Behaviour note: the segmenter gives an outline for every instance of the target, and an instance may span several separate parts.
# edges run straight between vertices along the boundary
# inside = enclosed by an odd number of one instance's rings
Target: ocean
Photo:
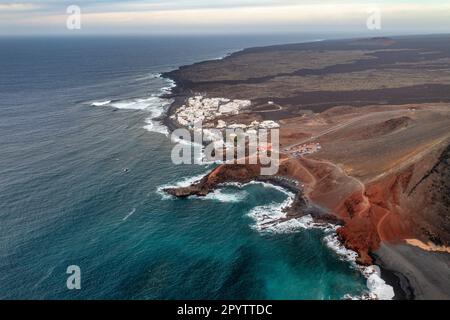
[[[204,198],[174,199],[161,192],[162,187],[193,181],[213,167],[205,165],[173,165],[170,159],[172,143],[158,117],[164,114],[171,101],[160,97],[174,85],[158,74],[186,64],[218,58],[245,47],[314,40],[318,37],[284,36],[264,36],[130,37],[0,38],[0,299],[342,299],[348,295],[359,296],[367,291],[366,279],[358,269],[332,249],[323,229],[308,227],[306,222],[276,225],[269,230],[261,230],[261,220],[281,214],[281,207],[293,197],[287,191],[266,184],[228,185]],[[68,290],[66,268],[71,265],[79,266],[81,273],[81,290]]]

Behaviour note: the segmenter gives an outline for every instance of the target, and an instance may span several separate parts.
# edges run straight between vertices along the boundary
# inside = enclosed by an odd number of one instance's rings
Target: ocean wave
[[[216,201],[222,202],[235,203],[243,201],[247,198],[248,192],[244,190],[233,190],[233,192],[228,192],[222,188],[218,188],[205,196],[190,196],[189,199],[194,199]],[[177,182],[165,184],[157,188],[157,193],[165,200],[171,199],[175,199],[173,196],[169,195],[165,192],[163,190],[167,188],[174,188],[187,187],[199,181],[205,177],[211,166],[207,166],[207,171],[203,173],[193,176],[185,178]],[[225,184],[221,184],[220,187],[233,186],[237,186],[240,188],[243,186],[238,184],[227,183]]]
[[[214,191],[203,197],[195,196],[188,197],[194,199],[206,200],[213,201],[217,201],[225,203],[235,203],[243,201],[248,195],[249,194],[245,191],[241,191],[232,193],[225,192],[221,189],[217,189]]]
[[[368,292],[358,296],[352,296],[348,295],[344,296],[345,299],[390,300],[394,298],[394,294],[393,287],[388,285],[381,277],[380,271],[379,267],[374,265],[366,267],[357,264],[358,253],[346,248],[339,239],[337,233],[338,226],[330,224],[320,223],[315,223],[311,215],[306,215],[299,218],[288,219],[284,209],[290,206],[294,200],[294,194],[283,188],[265,183],[266,186],[283,190],[288,195],[285,201],[281,203],[273,203],[266,205],[258,206],[250,210],[248,214],[255,222],[251,227],[261,233],[292,233],[307,229],[319,229],[323,231],[325,235],[323,239],[328,248],[335,252],[340,259],[349,263],[354,268],[361,272],[363,276],[367,279]]]
[[[161,118],[165,113],[173,101],[172,99],[164,98],[163,96],[170,93],[175,86],[175,82],[169,79],[163,79],[159,73],[157,74],[153,74],[147,75],[148,79],[158,79],[162,82],[159,88],[149,96],[117,100],[104,100],[94,101],[90,103],[91,106],[100,107],[111,107],[116,109],[131,110],[140,110],[150,114],[145,120],[145,124],[143,128],[148,131],[160,133],[168,136],[169,132],[167,127],[162,123]],[[137,78],[142,79],[146,78]]]
[[[150,96],[152,97],[142,98],[129,99],[119,100],[113,101],[106,105],[117,109],[132,110],[147,110],[152,111],[153,107],[157,107],[153,110],[161,115],[164,112],[158,108],[160,105],[166,103],[166,101],[156,96]]]
[[[237,50],[235,50],[232,52],[227,53],[226,53],[222,55],[211,59],[213,61],[222,60],[232,55],[234,51],[235,52],[237,52],[243,50],[241,49]]]
[[[365,275],[367,279],[367,285],[372,296],[380,300],[392,300],[395,296],[394,292],[393,287],[388,285],[381,277],[381,272],[379,267],[375,265],[371,265],[373,266],[366,267],[364,271]]]
[[[288,196],[286,200],[281,203],[274,202],[267,205],[257,206],[250,210],[248,216],[253,219],[255,223],[252,226],[252,228],[258,231],[263,232],[277,232],[277,226],[281,224],[276,222],[281,222],[286,219],[286,213],[282,211],[293,203],[294,196],[293,194]]]
[[[146,125],[144,125],[144,129],[150,132],[154,132],[163,134],[163,135],[167,136],[169,135],[169,131],[167,127],[160,121],[153,119],[155,118],[149,117],[145,119],[145,121]]]
[[[134,78],[135,81],[144,81],[152,79],[156,79],[161,78],[162,74],[160,73],[149,73],[149,74],[142,75],[144,76]]]
[[[174,81],[170,79],[165,79],[168,85],[161,88],[160,89],[160,94],[165,95],[165,94],[169,94],[171,93],[173,88],[177,86],[176,85],[175,81]],[[160,76],[161,78],[161,75]]]
[[[106,100],[102,101],[95,101],[91,103],[91,106],[103,106],[107,105],[111,103],[111,100]]]
[[[366,279],[366,284],[368,288],[368,292],[358,296],[347,295],[343,297],[346,299],[359,300],[391,300],[395,297],[393,287],[387,284],[381,277],[380,269],[377,265],[367,266],[362,266],[356,263],[358,254],[355,252],[346,248],[345,247],[338,238],[336,231],[337,227],[333,226],[326,236],[324,237],[324,241],[328,247],[334,251],[341,259],[350,263],[352,267],[360,271]]]
[[[355,269],[359,271],[366,278],[368,291],[358,296],[345,295],[343,299],[376,300],[390,300],[394,298],[394,294],[393,287],[388,285],[381,277],[379,267],[374,265],[368,267],[357,264],[358,253],[346,248],[339,239],[337,233],[338,226],[324,223],[315,223],[311,215],[306,215],[299,218],[288,219],[284,209],[292,205],[295,198],[295,194],[285,188],[270,183],[257,181],[253,181],[246,184],[230,182],[221,184],[222,187],[231,186],[242,188],[248,185],[257,184],[267,188],[275,189],[287,195],[287,198],[282,202],[273,202],[269,204],[255,207],[248,212],[248,215],[255,223],[250,227],[261,233],[293,233],[313,228],[322,230],[324,234],[323,240],[327,247],[336,253],[340,259],[349,263]],[[241,191],[233,194],[225,193],[217,188],[214,192],[204,197],[189,197],[191,198],[209,200],[217,200],[223,202],[237,202],[245,200],[248,194]],[[201,180],[206,175],[203,173],[198,175],[186,178],[174,184],[168,184],[158,188],[158,192],[162,195],[163,199],[174,199],[162,191],[164,188],[175,187],[185,187]]]
[[[162,185],[158,187],[156,192],[160,195],[163,200],[174,199],[174,197],[164,192],[164,189],[170,188],[174,188],[187,187],[195,183],[200,181],[206,174],[206,172],[194,176],[188,177],[186,177],[181,180],[174,183],[170,183]]]
[[[172,143],[183,145],[187,146],[191,148],[195,148],[196,149],[191,149],[192,153],[191,157],[193,157],[194,161],[194,163],[208,165],[213,164],[218,162],[216,161],[207,161],[205,156],[204,151],[205,148],[203,144],[199,143],[189,140],[182,139],[173,134],[170,137]],[[198,152],[194,150],[199,150],[199,152]]]
[[[258,185],[262,186],[266,188],[274,189],[285,194],[289,197],[294,197],[294,194],[290,191],[285,188],[281,187],[281,186],[266,182],[254,180],[246,183],[232,182],[227,182],[220,184],[223,186],[234,186],[240,188],[251,185]]]
[[[134,208],[129,212],[128,212],[126,216],[121,220],[125,221],[126,220],[132,215],[136,212],[136,208]]]

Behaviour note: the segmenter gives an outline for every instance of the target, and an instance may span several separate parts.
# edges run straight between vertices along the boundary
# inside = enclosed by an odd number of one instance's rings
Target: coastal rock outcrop
[[[366,185],[357,183],[354,178],[346,176],[342,170],[330,163],[320,161],[303,159],[300,161],[292,159],[285,159],[280,167],[279,177],[260,177],[260,165],[244,165],[232,164],[220,165],[199,181],[190,186],[177,188],[168,188],[163,191],[178,197],[187,197],[192,195],[205,196],[220,185],[228,182],[247,183],[253,180],[260,180],[283,185],[283,177],[297,181],[307,181],[305,188],[298,188],[297,196],[290,207],[286,209],[288,219],[299,217],[305,214],[306,203],[305,196],[331,210],[326,213],[322,211],[310,212],[316,222],[337,224],[342,226],[336,231],[346,247],[358,253],[358,262],[363,265],[371,265],[373,261],[370,254],[379,248],[381,241],[396,243],[416,238],[425,242],[432,239],[434,243],[448,245],[448,224],[445,212],[448,208],[448,200],[440,191],[449,186],[449,146],[439,156],[435,165],[430,170],[420,169],[420,162]],[[438,228],[434,223],[427,223],[428,215],[424,213],[431,198],[439,202],[433,206],[441,206],[442,222]],[[422,199],[412,199],[410,195],[420,189],[423,193]],[[440,200],[433,196],[439,190]],[[345,196],[346,190],[354,190]],[[332,183],[339,180],[339,184]],[[428,189],[424,191],[422,185]]]
[[[228,182],[247,183],[257,178],[260,174],[260,165],[256,164],[241,165],[235,164],[230,164],[226,165],[220,165],[199,181],[192,184],[191,186],[175,188],[167,188],[162,190],[174,196],[182,198],[193,195],[200,196],[205,196],[216,188],[220,184]]]

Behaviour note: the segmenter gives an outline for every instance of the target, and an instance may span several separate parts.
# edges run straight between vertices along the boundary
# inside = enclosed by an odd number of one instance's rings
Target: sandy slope
[[[374,252],[378,257],[375,261],[386,268],[393,270],[397,270],[406,278],[400,277],[402,281],[401,285],[407,290],[407,287],[413,287],[413,294],[415,299],[448,299],[450,290],[450,255],[442,253],[428,252],[415,247],[404,244],[393,245],[389,244],[383,244]]]

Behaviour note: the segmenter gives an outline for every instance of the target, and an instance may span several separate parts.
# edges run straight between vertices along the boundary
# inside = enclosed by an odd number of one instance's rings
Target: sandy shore
[[[450,255],[443,253],[429,252],[413,246],[405,244],[393,245],[382,243],[380,248],[374,254],[376,257],[376,263],[385,269],[390,270],[395,270],[394,274],[398,277],[400,287],[404,292],[406,296],[405,298],[421,300],[446,300],[450,299]]]

